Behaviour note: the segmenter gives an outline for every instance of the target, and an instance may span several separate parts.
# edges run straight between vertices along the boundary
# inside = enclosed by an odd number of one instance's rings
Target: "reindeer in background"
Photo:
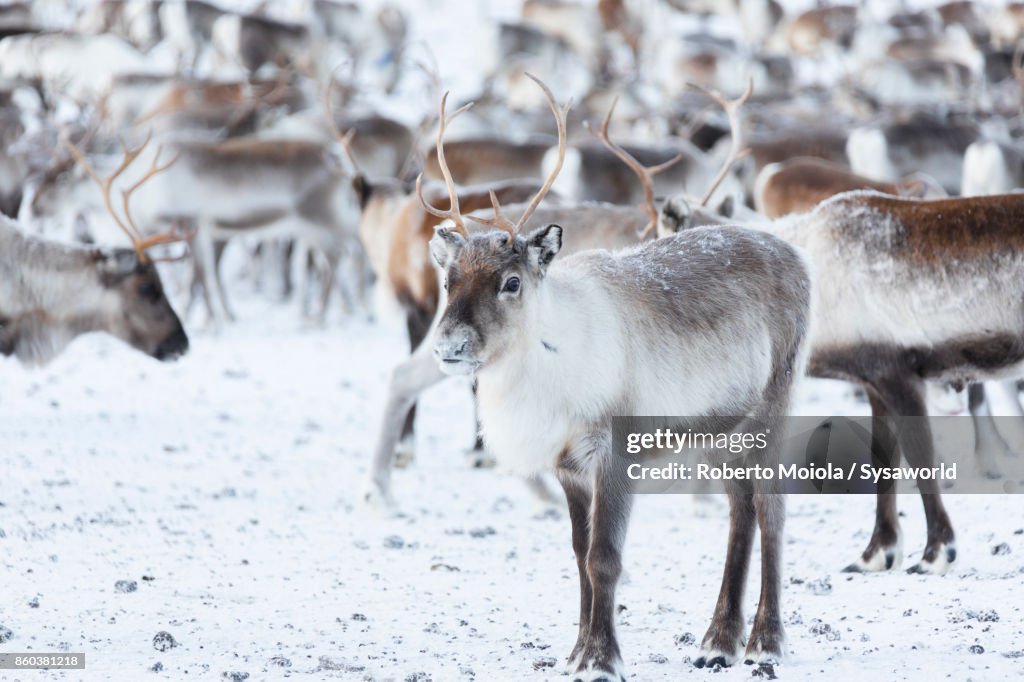
[[[129,210],[132,193],[154,176],[166,170],[174,161],[161,165],[155,161],[144,176],[123,192],[123,208],[119,216],[111,195],[113,183],[143,151],[143,146],[126,150],[120,166],[103,180],[89,166],[88,173],[102,189],[103,201],[117,224],[131,240],[132,248],[105,249],[61,244],[25,234],[13,221],[0,217],[0,355],[12,355],[25,365],[42,365],[51,361],[78,335],[101,330],[161,361],[175,360],[189,349],[188,337],[166,297],[154,260],[147,251],[158,245],[183,241],[186,237],[171,231],[145,238],[139,231]]]

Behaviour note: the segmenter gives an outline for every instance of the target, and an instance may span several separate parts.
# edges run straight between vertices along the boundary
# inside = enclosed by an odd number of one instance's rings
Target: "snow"
[[[494,680],[557,679],[576,634],[577,586],[567,513],[538,503],[520,479],[464,466],[463,453],[472,443],[471,401],[465,384],[452,379],[427,393],[420,412],[417,462],[394,476],[402,516],[388,519],[363,504],[361,495],[390,367],[406,352],[402,330],[394,321],[335,320],[325,329],[304,327],[292,308],[238,295],[243,321],[219,332],[192,330],[193,351],[177,364],[161,365],[103,336],[81,338],[49,368],[32,373],[0,360],[0,471],[5,472],[0,494],[0,624],[14,633],[0,651],[85,651],[87,679],[220,679],[224,673],[248,673],[251,678]],[[867,545],[875,501],[868,497],[789,498],[783,603],[790,653],[775,672],[784,679],[1006,679],[1024,672],[1024,516],[1019,498],[962,494],[945,498],[958,534],[959,561],[948,576],[850,575],[838,572]],[[710,619],[724,558],[727,515],[723,503],[663,494],[638,499],[627,544],[617,627],[631,680],[667,680],[706,675],[689,664]],[[808,380],[802,388],[797,413],[865,412],[841,383]],[[908,567],[918,559],[926,535],[918,498],[902,496]],[[759,557],[755,550],[746,603],[748,619],[755,612]],[[79,672],[50,672],[9,679],[79,679]],[[153,637],[168,632],[179,645],[158,652]],[[731,679],[750,678],[751,670],[741,665],[720,674]],[[137,592],[122,592],[116,583],[136,580]]]

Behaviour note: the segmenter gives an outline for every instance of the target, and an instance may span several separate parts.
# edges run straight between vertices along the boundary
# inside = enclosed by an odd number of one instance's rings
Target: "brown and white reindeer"
[[[160,361],[175,360],[188,350],[188,337],[166,297],[153,258],[146,252],[150,247],[182,240],[182,236],[169,232],[145,238],[136,229],[130,210],[131,193],[150,178],[166,169],[170,164],[152,165],[144,177],[125,191],[121,216],[117,214],[111,195],[113,181],[135,160],[143,149],[126,150],[122,164],[105,180],[93,175],[103,191],[104,201],[114,219],[130,238],[133,248],[103,249],[57,243],[24,233],[14,221],[0,217],[0,355],[12,356],[25,365],[42,365],[52,361],[76,336],[101,330]]]
[[[504,218],[495,201],[494,231],[470,235],[455,204],[431,241],[431,252],[443,272],[447,300],[432,343],[436,359],[447,374],[476,376],[483,437],[500,461],[525,474],[554,469],[568,497],[580,582],[580,632],[569,659],[576,680],[625,679],[614,626],[615,590],[622,568],[621,553],[632,502],[626,472],[630,456],[612,451],[612,416],[679,415],[683,426],[713,423],[726,432],[753,418],[770,430],[771,439],[779,437],[796,375],[801,373],[810,321],[811,289],[809,266],[797,250],[781,240],[744,228],[699,228],[620,251],[590,250],[557,261],[564,230],[554,223],[522,235],[521,230],[540,197],[536,198],[516,224]],[[730,490],[730,536],[721,593],[697,666],[727,664],[735,661],[745,640],[747,659],[755,660],[784,654],[780,607],[783,498],[757,486],[753,494]],[[761,530],[762,590],[749,641],[740,607],[756,526]],[[762,455],[769,466],[778,453],[774,439]],[[550,100],[563,129],[565,114]]]
[[[405,310],[414,354],[393,369],[366,493],[366,500],[390,510],[396,506],[391,491],[391,465],[409,461],[414,444],[413,423],[415,403],[421,393],[444,378],[428,346],[419,344],[436,322],[441,294],[436,271],[429,264],[427,245],[438,218],[448,215],[438,210],[441,196],[438,186],[427,189],[427,198],[413,203],[398,186],[384,187],[375,187],[364,208],[360,234],[374,269]],[[623,163],[635,174],[643,200],[638,208],[594,202],[535,208],[527,213],[526,228],[556,223],[564,226],[572,237],[564,251],[598,248],[615,249],[633,245],[652,234],[659,220],[653,180],[681,160],[682,154],[647,167],[625,148],[610,141],[608,128],[615,106],[613,101],[596,136],[609,149],[609,155]],[[450,206],[457,203],[472,220],[493,218],[492,211],[482,210],[492,189],[498,202],[517,201],[511,194],[533,194],[537,186],[521,183],[504,183],[488,187],[456,187],[444,153],[448,145],[443,143],[446,121],[442,119],[437,138],[438,164],[446,181]],[[705,193],[702,203],[706,204],[739,156],[738,110],[749,95],[749,88],[743,97],[729,102],[718,100],[727,110],[735,141],[730,154]],[[685,207],[692,221],[685,224],[670,216],[675,230],[691,227],[693,217],[706,223],[725,222],[716,212]],[[556,165],[560,168],[565,158],[566,140],[560,137]],[[480,439],[472,455],[475,466],[484,461]],[[512,210],[526,212],[527,204],[510,206]],[[558,175],[554,172],[547,180],[551,184]]]
[[[1024,376],[1024,287],[1020,275],[1024,268],[1024,194],[921,200],[889,196],[871,191],[855,191],[834,196],[808,212],[752,225],[804,249],[818,272],[830,274],[816,282],[808,371],[811,376],[845,380],[862,386],[867,392],[873,418],[914,417],[905,421],[897,442],[884,444],[896,448],[911,466],[932,467],[935,447],[927,420],[926,383],[959,384]],[[925,549],[910,573],[945,574],[957,558],[954,531],[935,480],[918,480],[928,528]],[[903,561],[903,542],[894,492],[878,492],[874,532],[860,557],[844,569],[855,573],[897,569]],[[705,221],[688,215],[685,201],[672,198],[664,206],[661,217],[669,231]]]
[[[755,181],[754,204],[757,212],[770,219],[793,213],[803,213],[812,209],[823,200],[840,193],[857,190],[873,190],[886,194],[920,199],[930,193],[934,196],[945,196],[945,192],[927,177],[909,177],[901,181],[892,183],[877,181],[857,175],[844,166],[816,158],[800,157],[776,164],[771,164],[763,168]]]

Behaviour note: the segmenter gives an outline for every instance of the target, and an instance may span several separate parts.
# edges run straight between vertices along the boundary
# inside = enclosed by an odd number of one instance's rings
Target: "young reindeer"
[[[795,248],[772,236],[741,228],[699,228],[619,251],[592,250],[556,261],[564,230],[550,224],[523,235],[520,231],[541,198],[537,197],[515,224],[503,216],[495,199],[495,217],[481,221],[500,229],[470,235],[455,203],[430,243],[431,253],[443,271],[447,300],[434,337],[433,352],[447,375],[476,375],[483,438],[499,460],[526,474],[553,468],[567,495],[580,580],[580,634],[568,660],[577,680],[625,679],[614,627],[615,591],[622,567],[621,555],[631,504],[626,468],[632,459],[611,449],[612,416],[681,415],[682,423],[714,422],[728,432],[751,417],[768,429],[772,439],[761,463],[771,465],[795,378],[801,371],[810,315],[811,286],[808,265]],[[758,487],[753,494],[730,491],[731,524],[725,573],[717,607],[696,665],[731,664],[745,641],[742,596],[756,523],[762,536],[762,591],[745,654],[750,660],[782,656],[783,636],[780,610],[783,498]],[[559,111],[546,87],[541,82],[564,135],[566,109]]]
[[[144,239],[135,227],[129,209],[131,193],[147,180],[170,166],[153,164],[146,176],[123,192],[123,216],[117,214],[110,195],[113,182],[143,150],[139,148],[125,151],[123,162],[111,176],[102,180],[89,168],[90,175],[101,185],[105,204],[119,226],[129,237],[133,248],[99,249],[62,244],[27,235],[11,220],[0,217],[0,355],[13,355],[24,365],[43,365],[52,360],[78,335],[95,331],[104,331],[158,360],[167,361],[176,359],[188,350],[188,337],[166,297],[154,261],[147,253],[148,247],[182,240],[181,236],[168,232]],[[85,158],[69,143],[80,160]]]
[[[390,286],[406,311],[414,353],[393,369],[365,499],[388,509],[396,507],[391,490],[391,470],[397,455],[407,456],[413,445],[412,421],[415,402],[421,393],[444,378],[427,344],[419,344],[436,322],[440,298],[436,272],[429,265],[428,244],[438,217],[448,217],[436,207],[441,197],[431,187],[414,207],[411,199],[398,192],[374,187],[362,213],[361,237],[377,273]],[[654,183],[655,176],[672,166],[680,157],[649,167],[642,164],[624,148],[611,142],[607,135],[614,104],[604,119],[597,137],[637,175],[644,199],[638,208],[590,202],[554,207],[537,207],[525,224],[531,228],[556,223],[569,230],[571,237],[565,248],[566,253],[593,248],[618,249],[649,237],[658,220]],[[446,179],[449,201],[457,202],[464,212],[494,213],[483,210],[488,196],[485,187],[456,187],[445,153],[444,130],[453,117],[441,118],[435,150],[440,152],[438,167]],[[499,203],[526,201],[537,187],[519,182],[491,185]],[[745,98],[730,102],[721,101],[729,114],[730,126],[738,126],[737,112]],[[716,182],[723,178],[739,155],[734,148],[721,171],[717,173]],[[697,219],[718,223],[724,220],[701,212]],[[704,196],[705,204],[718,186],[713,183]],[[558,150],[565,150],[565,140],[560,138]],[[527,203],[513,207],[525,212]],[[483,448],[478,439],[475,453]],[[389,200],[389,194],[402,200]]]

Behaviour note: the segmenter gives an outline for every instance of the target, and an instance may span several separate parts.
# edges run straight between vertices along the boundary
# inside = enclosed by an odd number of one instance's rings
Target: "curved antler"
[[[437,209],[425,200],[422,191],[422,172],[416,178],[416,193],[425,210],[437,217],[451,220],[454,224],[455,230],[463,236],[468,238],[468,233],[460,211],[457,189],[445,158],[443,140],[448,121],[454,119],[472,106],[473,102],[467,103],[461,107],[448,119],[446,115],[446,104],[449,92],[445,91],[441,99],[439,121],[436,145],[436,152],[439,166],[447,187],[450,203],[449,209],[445,211]]]
[[[159,147],[148,171],[138,180],[125,189],[121,191],[123,216],[119,215],[114,206],[112,195],[113,184],[142,153],[151,141],[152,130],[141,145],[134,148],[127,148],[122,139],[123,157],[119,166],[107,177],[101,178],[86,158],[82,150],[68,139],[64,140],[72,155],[83,167],[86,172],[101,189],[104,205],[115,222],[127,235],[140,259],[148,262],[149,258],[145,250],[158,244],[164,244],[187,240],[191,236],[179,234],[172,230],[149,237],[144,237],[132,218],[130,210],[130,200],[133,193],[154,176],[165,171],[179,159],[180,153],[166,163],[160,165],[159,158],[163,147]]]
[[[734,163],[750,151],[743,147],[742,129],[739,119],[739,110],[752,94],[753,90],[753,81],[751,77],[744,92],[737,99],[727,100],[718,92],[693,83],[686,84],[708,96],[722,107],[727,116],[730,129],[730,150],[721,168],[700,201],[700,207],[706,206],[714,192],[724,180]]]
[[[685,158],[685,152],[681,152],[671,159],[655,166],[644,166],[632,155],[619,145],[611,141],[608,131],[611,118],[618,101],[617,96],[613,101],[603,121],[599,131],[594,131],[590,125],[585,122],[585,127],[601,141],[610,151],[627,165],[638,177],[642,185],[644,193],[644,203],[642,208],[649,218],[648,222],[639,234],[641,239],[646,238],[657,225],[658,213],[655,203],[653,184],[654,176],[666,170]]]
[[[500,205],[494,191],[490,192],[491,203],[495,214],[493,218],[486,218],[474,216],[468,216],[472,221],[485,225],[502,229],[508,232],[510,240],[514,239],[525,225],[540,203],[550,190],[564,163],[567,141],[567,116],[572,106],[571,99],[560,109],[549,87],[539,79],[530,73],[524,74],[535,82],[541,88],[556,119],[558,138],[558,154],[556,163],[540,189],[531,201],[517,222],[513,223],[500,212]]]
[[[362,175],[362,171],[351,148],[351,143],[355,133],[354,127],[342,134],[334,119],[331,104],[331,95],[335,81],[334,74],[340,69],[340,65],[332,70],[323,89],[322,102],[326,124],[330,133],[341,145],[346,155],[349,159],[356,173]]]

